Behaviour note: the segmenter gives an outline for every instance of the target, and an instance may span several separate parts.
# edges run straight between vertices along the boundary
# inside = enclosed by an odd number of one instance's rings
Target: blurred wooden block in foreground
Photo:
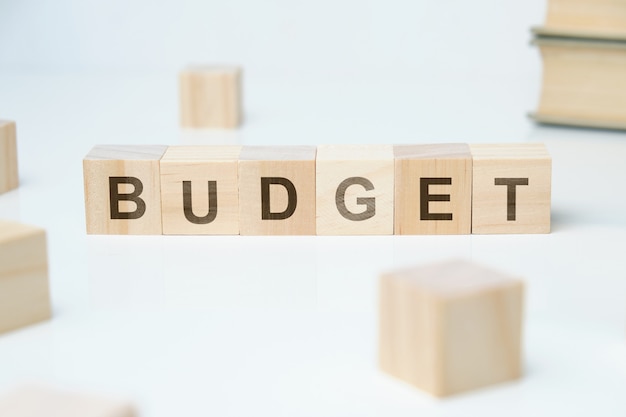
[[[181,126],[185,128],[237,128],[241,122],[241,68],[237,67],[215,66],[195,66],[183,70],[179,76],[180,110],[180,118]]]
[[[48,386],[31,384],[19,387],[0,397],[0,416],[5,417],[136,417],[137,415],[132,406],[125,402],[87,394],[62,390]]]
[[[17,155],[16,132],[16,127],[15,122],[3,120],[0,120],[0,194],[9,191],[18,187],[18,168]]]
[[[50,318],[51,312],[49,292],[46,232],[40,228],[13,222],[0,221],[0,333],[12,330]],[[5,417],[1,412],[0,416]]]
[[[498,272],[464,261],[456,260],[383,274],[380,280],[379,343],[379,361],[382,370],[436,396],[445,396],[518,378],[521,374],[521,349],[523,294],[523,282]]]

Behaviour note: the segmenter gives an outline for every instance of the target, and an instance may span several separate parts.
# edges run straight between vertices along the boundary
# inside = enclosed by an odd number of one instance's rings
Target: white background
[[[17,120],[21,188],[0,196],[0,217],[41,225],[47,229],[54,316],[52,321],[0,336],[0,390],[29,379],[130,397],[145,416],[384,416],[626,415],[626,257],[625,134],[535,126],[524,115],[536,106],[540,87],[541,64],[538,51],[530,46],[529,26],[542,23],[545,5],[540,1],[265,1],[193,2],[4,0],[0,5],[0,118]],[[552,233],[548,235],[333,237],[89,236],[85,235],[81,159],[93,145],[107,143],[138,144],[234,143],[253,144],[398,143],[545,141],[553,157]],[[438,401],[379,372],[376,365],[377,277],[383,270],[461,256],[526,278],[525,377],[519,381]],[[178,127],[177,70],[193,62],[237,63],[244,66],[246,122],[238,131],[182,132]]]

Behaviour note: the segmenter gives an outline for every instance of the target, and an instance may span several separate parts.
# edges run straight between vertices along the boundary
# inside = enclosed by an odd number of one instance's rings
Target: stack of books
[[[533,28],[533,43],[539,47],[543,61],[543,83],[541,96],[537,111],[531,114],[532,118],[542,123],[616,129],[626,129],[626,0],[548,0],[548,9],[545,25]]]

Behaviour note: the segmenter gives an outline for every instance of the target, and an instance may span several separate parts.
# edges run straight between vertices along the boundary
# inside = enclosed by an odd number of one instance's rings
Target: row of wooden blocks
[[[551,183],[551,159],[543,143],[471,145],[463,144],[272,146],[95,146],[83,160],[87,233],[92,234],[161,234],[334,235],[550,233]]]
[[[16,124],[12,121],[0,120],[0,194],[16,188],[18,187],[18,168],[17,155],[16,132]]]

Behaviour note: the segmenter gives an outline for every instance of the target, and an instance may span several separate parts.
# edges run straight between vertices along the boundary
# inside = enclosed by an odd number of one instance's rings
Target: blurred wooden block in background
[[[481,234],[516,233],[550,233],[551,193],[551,158],[544,144],[538,143],[526,143],[522,144],[470,144],[473,161],[473,172],[472,233]]]
[[[230,234],[239,234],[238,160],[242,146],[229,146],[170,146],[160,161],[161,183],[162,222],[164,234],[200,234],[207,235]]]
[[[180,102],[180,114],[181,126],[187,128],[235,128],[239,126],[242,118],[241,103],[241,69],[237,67],[204,66],[190,67],[182,71],[179,76]]]
[[[622,0],[548,0],[545,27],[539,28],[542,35],[561,37],[575,37],[581,39],[587,38],[625,40],[626,36],[626,3]]]
[[[466,261],[449,261],[394,272],[382,275],[380,280],[379,341],[380,369],[436,396],[445,396],[518,378],[521,374],[521,345],[523,298],[523,283],[519,280]]]
[[[423,145],[398,145],[394,146],[395,166],[395,234],[467,234],[471,233],[472,158],[468,144],[425,144]]]
[[[12,330],[51,318],[51,309],[49,292],[46,232],[40,228],[14,222],[0,221],[0,333]]]
[[[244,146],[240,155],[239,172],[240,235],[314,235],[316,228],[315,218],[316,214],[315,204],[316,188],[315,176],[316,146]]]
[[[83,160],[87,234],[161,234],[160,166],[159,162],[168,146],[154,145],[135,146],[123,145],[101,145],[93,148]]]
[[[18,167],[17,154],[16,131],[16,127],[15,122],[12,121],[0,120],[0,194],[16,188],[18,187]]]
[[[394,165],[392,145],[322,145],[317,147],[316,178],[317,235],[393,235],[394,187]]]
[[[65,390],[38,384],[30,384],[17,387],[0,397],[0,416],[5,417],[133,417],[137,416],[132,406],[126,402],[93,395]]]

